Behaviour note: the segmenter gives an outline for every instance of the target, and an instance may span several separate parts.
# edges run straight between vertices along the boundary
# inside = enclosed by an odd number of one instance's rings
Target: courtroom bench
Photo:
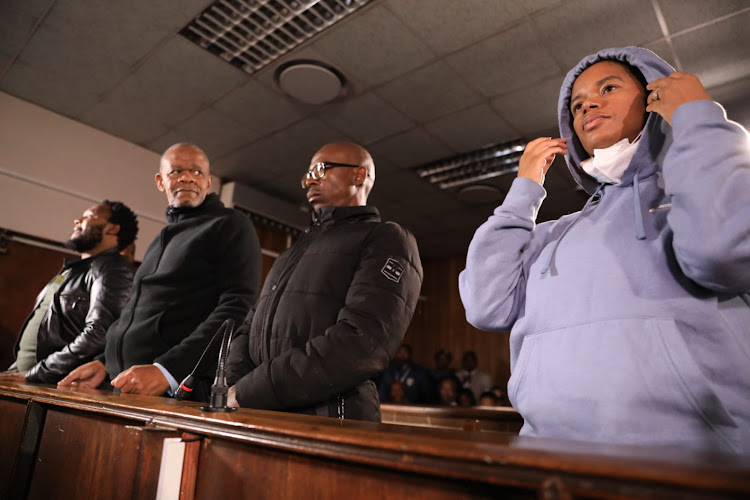
[[[492,431],[518,433],[523,425],[523,418],[513,407],[459,407],[400,405],[382,403],[381,408],[382,423],[450,429]]]
[[[203,413],[197,403],[176,402],[172,399],[87,390],[59,390],[50,386],[0,382],[0,498],[29,498],[146,499],[155,497],[164,437],[186,438],[180,498],[216,499],[225,498],[345,498],[366,499],[399,498],[422,499],[523,498],[750,498],[750,457],[695,452],[676,449],[604,445],[570,441],[524,438],[509,433],[468,431],[349,421],[286,413],[241,409],[234,413]]]

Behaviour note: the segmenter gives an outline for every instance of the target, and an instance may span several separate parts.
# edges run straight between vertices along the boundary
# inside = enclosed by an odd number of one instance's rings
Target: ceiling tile
[[[440,139],[458,152],[466,152],[486,147],[493,144],[512,140],[519,137],[519,133],[510,126],[507,121],[502,118],[486,104],[479,105],[445,116],[426,124],[425,127],[431,134]]]
[[[448,57],[446,61],[461,75],[462,79],[488,97],[500,95],[543,80],[553,75],[563,75],[553,59],[537,41],[538,37],[535,27],[527,20],[519,25]]]
[[[750,74],[750,28],[750,9],[744,13],[673,38],[672,42],[675,50],[682,63],[684,70],[700,77],[706,87],[721,85],[746,77]]]
[[[378,199],[400,202],[407,199],[411,200],[420,199],[425,200],[434,196],[439,190],[419,179],[415,172],[408,170],[401,169],[400,171],[395,171],[384,173],[377,172],[376,179],[373,189],[373,195],[377,194]],[[426,207],[422,212],[430,210]]]
[[[83,115],[83,119],[96,127],[140,144],[148,143],[164,133],[166,128],[176,126],[194,115],[207,104],[212,102],[242,80],[243,74],[235,68],[222,62],[180,37],[175,37],[151,57],[131,76],[125,80],[89,112]],[[200,64],[201,71],[191,70]],[[120,112],[124,116],[115,116]]]
[[[180,3],[180,9],[175,9],[173,3],[166,0],[137,0],[125,2],[83,2],[71,0],[58,0],[45,21],[45,28],[71,32],[66,34],[70,39],[87,46],[96,60],[103,61],[107,58],[115,58],[129,65],[134,64],[166,38],[175,34],[211,0],[194,0]],[[80,27],[71,31],[70,26]]]
[[[215,173],[222,177],[240,181],[252,186],[256,186],[273,178],[287,175],[299,168],[300,178],[309,158],[303,153],[287,143],[280,135],[276,134],[259,140],[228,155],[218,157],[212,161],[212,167]]]
[[[559,66],[566,72],[584,57],[607,47],[640,46],[663,37],[655,14],[651,0],[609,0],[605,2],[598,0],[576,0],[562,3],[558,8],[546,10],[533,17],[537,32],[544,45],[555,57]]]
[[[245,124],[262,134],[267,134],[278,130],[305,117],[310,112],[307,108],[299,105],[290,99],[275,92],[252,80],[233,90],[215,103],[215,108],[238,122]]]
[[[278,133],[279,137],[288,148],[294,148],[304,153],[306,157],[306,161],[300,164],[300,176],[303,168],[307,166],[314,153],[326,144],[333,142],[353,142],[352,138],[344,133],[335,130],[316,118],[308,118],[290,126]]]
[[[420,128],[416,128],[370,145],[369,149],[373,155],[382,155],[400,167],[415,167],[433,160],[456,154],[452,150],[435,138]]]
[[[172,129],[154,139],[144,143],[144,147],[161,155],[168,148],[173,145],[180,142],[186,142],[183,135],[179,134],[173,129]],[[209,154],[209,160],[213,163],[213,157]],[[201,146],[198,142],[194,144]]]
[[[260,184],[256,187],[261,190],[288,202],[301,207],[308,206],[305,194],[305,190],[301,189],[300,180],[303,175],[291,172],[283,175],[275,176],[271,179]]]
[[[313,49],[334,62],[336,67],[346,75],[352,75],[356,78],[376,85],[387,81],[414,68],[422,65],[433,57],[433,53],[428,47],[409,31],[407,27],[382,5],[376,5],[364,12],[354,15],[335,25],[314,42]]]
[[[643,44],[643,48],[649,49],[665,61],[674,68],[678,68],[677,62],[675,59],[673,49],[666,40],[658,40],[658,41],[644,45]]]
[[[502,27],[514,24],[526,14],[524,3],[513,0],[473,0],[469,2],[457,2],[453,0],[390,0],[386,3],[389,9],[415,32],[435,51],[442,54],[450,53],[496,33]],[[479,11],[483,15],[476,15]]]
[[[413,127],[414,123],[405,116],[397,111],[379,97],[371,93],[361,95],[330,104],[318,114],[319,118],[331,127],[344,133],[356,140],[361,144],[366,145],[390,135],[400,132]]]
[[[2,19],[2,29],[0,29],[0,54],[11,56],[21,49],[29,37],[33,32],[32,30],[40,18],[54,1],[48,0],[29,0],[25,1],[6,1],[0,2],[0,19]]]
[[[542,129],[555,128],[558,122],[557,115],[557,106],[559,91],[562,81],[562,77],[554,77],[544,82],[523,88],[494,99],[491,104],[498,114],[506,120],[528,140],[535,139],[529,134]]]
[[[26,100],[33,102],[64,115],[77,118],[96,104],[103,93],[109,90],[130,72],[130,67],[116,58],[109,58],[107,54],[97,49],[92,49],[68,34],[54,29],[44,28],[38,30],[3,78],[0,88]]]
[[[402,112],[416,121],[422,123],[454,111],[465,108],[481,100],[481,96],[467,86],[449,66],[441,62],[438,62],[422,68],[393,81],[378,89],[377,93]]]
[[[241,124],[210,108],[206,108],[182,123],[171,132],[180,136],[179,142],[188,142],[196,144],[204,150],[209,158],[224,156],[243,145],[249,144],[259,137],[245,125]]]
[[[750,7],[747,0],[656,0],[664,17],[668,29],[670,34],[674,34],[680,31],[696,26]]]

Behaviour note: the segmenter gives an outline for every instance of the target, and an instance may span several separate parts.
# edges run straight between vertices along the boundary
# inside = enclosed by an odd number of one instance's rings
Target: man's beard
[[[70,239],[65,243],[66,247],[80,253],[88,252],[96,247],[102,241],[104,226],[93,226],[88,228],[77,236]]]

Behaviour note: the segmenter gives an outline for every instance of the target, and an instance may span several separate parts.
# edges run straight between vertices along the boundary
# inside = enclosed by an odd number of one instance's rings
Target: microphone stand
[[[222,326],[225,329],[220,348],[216,375],[211,389],[209,406],[202,406],[200,411],[211,412],[235,412],[237,408],[227,407],[228,391],[228,387],[225,374],[225,366],[229,351],[234,325],[233,319],[227,319]]]

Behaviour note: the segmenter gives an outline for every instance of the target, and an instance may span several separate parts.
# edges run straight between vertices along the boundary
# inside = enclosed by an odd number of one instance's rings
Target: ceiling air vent
[[[366,5],[372,0],[218,0],[205,9],[202,14],[181,30],[180,34],[212,53],[248,73],[252,74],[319,33]]]

